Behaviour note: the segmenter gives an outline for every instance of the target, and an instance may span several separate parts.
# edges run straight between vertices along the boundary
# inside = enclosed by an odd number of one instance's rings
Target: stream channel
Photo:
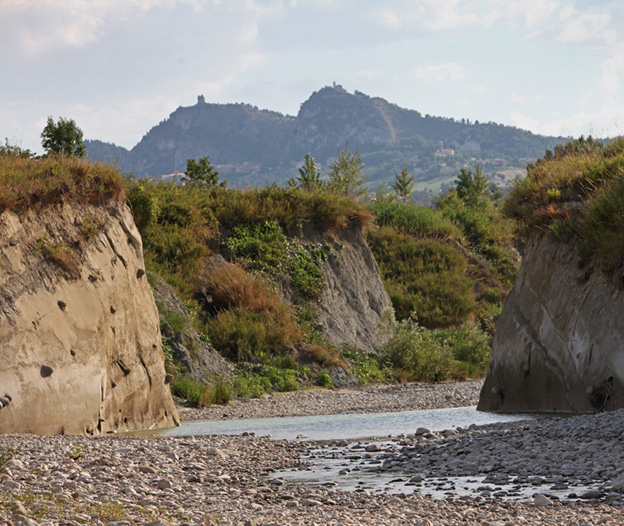
[[[257,436],[268,436],[275,440],[303,440],[312,444],[301,458],[305,466],[271,474],[271,483],[298,482],[313,486],[329,486],[339,490],[375,493],[407,494],[417,492],[437,498],[462,497],[462,496],[511,499],[529,498],[538,493],[545,493],[551,498],[566,499],[572,491],[579,493],[593,489],[589,486],[557,487],[544,486],[538,487],[524,481],[493,484],[484,473],[476,473],[471,477],[438,477],[417,473],[384,472],[382,465],[387,453],[405,445],[405,438],[423,430],[435,432],[493,424],[549,417],[526,414],[504,414],[479,412],[473,407],[467,407],[385,413],[322,415],[317,416],[197,421],[184,422],[180,427],[159,431],[159,436],[191,436],[221,434],[253,434]]]

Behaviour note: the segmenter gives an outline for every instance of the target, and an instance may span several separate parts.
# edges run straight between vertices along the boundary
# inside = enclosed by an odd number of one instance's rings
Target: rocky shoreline
[[[201,420],[215,420],[301,416],[311,416],[324,414],[377,413],[472,406],[477,404],[483,381],[477,381],[431,384],[414,383],[395,385],[379,385],[346,389],[313,389],[302,391],[279,393],[257,399],[236,399],[226,406],[215,405],[203,408],[178,407],[182,421]]]
[[[344,451],[359,459],[347,459],[354,470],[371,468],[400,478],[407,472],[415,479],[400,492],[370,490],[363,485],[354,491],[342,491],[334,483],[313,486],[290,481],[281,474],[286,470],[306,471],[311,451],[320,449],[317,443],[275,441],[253,436],[215,436],[176,438],[152,438],[141,436],[108,436],[104,437],[8,435],[0,436],[0,451],[8,455],[0,481],[0,524],[76,526],[83,524],[120,526],[143,525],[243,525],[247,526],[292,525],[460,525],[503,526],[549,524],[578,526],[604,524],[624,524],[621,492],[624,487],[624,445],[619,444],[624,428],[624,411],[562,419],[522,421],[433,434],[426,430],[382,444],[354,442],[321,446],[325,452],[338,458]],[[450,493],[444,499],[434,499],[422,491],[428,479],[450,479],[467,474],[493,489],[506,482],[534,485],[536,497],[511,500],[495,491],[482,491],[458,497]],[[581,499],[572,498],[558,499],[548,494],[553,484],[568,484],[572,493],[575,480],[599,484],[596,492]],[[389,390],[389,407],[393,407],[393,390]],[[446,388],[432,387],[445,394]]]

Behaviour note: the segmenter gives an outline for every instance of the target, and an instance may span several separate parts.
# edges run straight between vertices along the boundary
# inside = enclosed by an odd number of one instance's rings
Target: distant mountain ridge
[[[395,173],[406,166],[422,184],[457,173],[459,167],[481,162],[492,177],[502,170],[521,169],[531,160],[543,155],[545,150],[567,141],[567,138],[541,136],[517,128],[491,123],[479,123],[425,115],[359,92],[349,93],[337,84],[315,92],[302,104],[298,115],[294,117],[244,104],[207,104],[202,95],[195,106],[177,108],[170,116],[148,131],[138,144],[130,150],[98,141],[86,141],[88,157],[93,160],[116,162],[123,171],[133,173],[136,177],[160,176],[186,170],[186,160],[209,156],[223,176],[235,184],[252,184],[281,183],[296,174],[296,167],[309,152],[326,169],[339,150],[348,143],[350,150],[359,149],[373,185],[392,179]]]

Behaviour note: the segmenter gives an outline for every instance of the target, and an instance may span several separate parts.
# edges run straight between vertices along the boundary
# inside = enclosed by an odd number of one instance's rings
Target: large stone
[[[573,243],[560,243],[548,236],[537,236],[529,241],[516,282],[496,323],[496,334],[486,380],[481,393],[478,409],[486,411],[516,412],[549,411],[574,412],[593,412],[624,407],[624,292],[598,269],[583,264]]]
[[[158,315],[147,278],[138,276],[144,267],[141,239],[128,206],[122,202],[112,201],[98,205],[64,203],[30,210],[20,215],[6,211],[0,216],[0,385],[11,401],[0,413],[0,433],[75,434],[113,432],[143,428],[172,426],[180,422],[166,380]],[[52,246],[65,247],[66,262],[47,257],[41,249],[42,240]],[[85,220],[100,225],[96,236],[86,238],[80,227]]]

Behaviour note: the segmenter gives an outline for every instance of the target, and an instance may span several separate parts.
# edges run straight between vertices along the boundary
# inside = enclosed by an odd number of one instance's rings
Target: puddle
[[[337,490],[375,493],[404,494],[420,493],[438,499],[469,497],[473,498],[477,497],[520,500],[529,499],[540,493],[552,499],[564,500],[574,498],[590,490],[600,489],[600,485],[581,485],[568,482],[564,484],[559,481],[536,478],[532,481],[528,478],[521,479],[502,475],[477,474],[473,476],[432,476],[422,472],[402,472],[394,468],[390,473],[382,469],[383,459],[387,458],[389,449],[398,447],[396,442],[367,442],[366,445],[377,444],[382,451],[378,452],[367,452],[361,448],[353,449],[357,442],[346,447],[338,447],[311,449],[302,459],[309,467],[282,471],[273,473],[270,478],[316,486],[327,486]]]

